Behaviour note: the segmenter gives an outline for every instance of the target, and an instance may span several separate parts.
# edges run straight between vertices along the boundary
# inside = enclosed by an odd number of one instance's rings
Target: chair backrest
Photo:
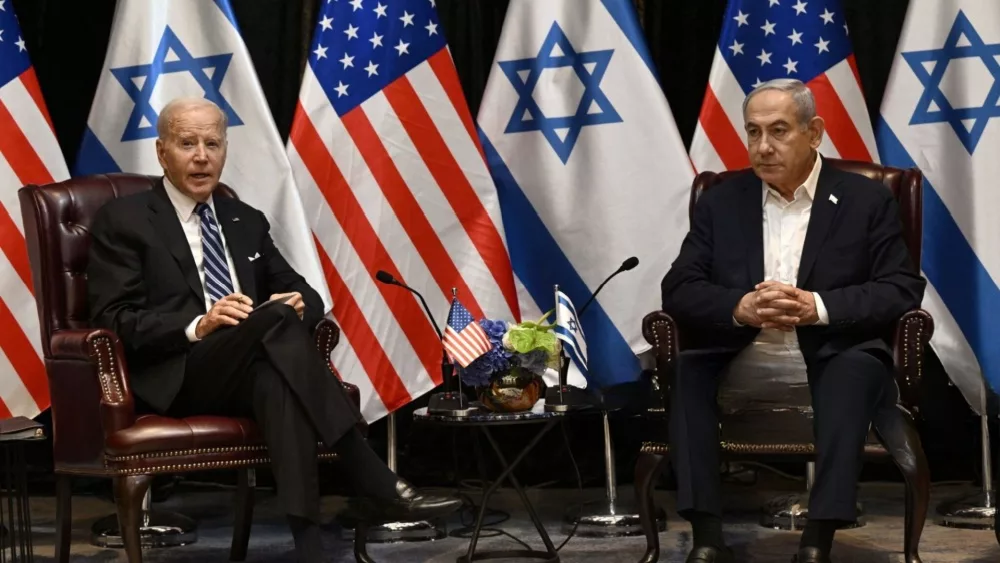
[[[29,185],[18,191],[32,272],[34,291],[39,317],[43,352],[46,357],[51,357],[51,337],[54,332],[63,329],[89,329],[89,309],[87,301],[86,273],[90,243],[89,230],[96,212],[105,204],[113,199],[152,189],[159,177],[133,174],[118,173],[75,178],[61,182],[40,186]],[[232,190],[221,184],[216,193],[234,198]]]
[[[872,163],[829,158],[824,158],[824,165],[830,165],[846,171],[863,175],[880,182],[892,191],[899,205],[904,238],[914,264],[919,270],[920,264],[922,233],[922,173],[918,168],[904,169],[895,168]],[[698,198],[703,191],[741,172],[742,171],[727,171],[718,173],[712,172],[703,172],[697,175],[692,185],[689,206],[689,214],[693,214],[694,208]]]

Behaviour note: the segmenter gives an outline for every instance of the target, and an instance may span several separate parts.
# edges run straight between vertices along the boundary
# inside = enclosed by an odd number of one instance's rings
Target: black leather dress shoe
[[[730,548],[719,549],[715,547],[695,547],[689,554],[685,563],[734,563],[735,559],[734,555]]]
[[[830,557],[819,549],[820,548],[810,547],[799,548],[798,554],[792,558],[792,563],[831,563]]]
[[[356,516],[365,518],[369,520],[387,521],[413,521],[447,516],[461,508],[462,500],[453,496],[445,495],[434,495],[420,492],[404,480],[400,479],[396,485],[396,496],[388,500],[363,497],[349,500],[349,511]]]

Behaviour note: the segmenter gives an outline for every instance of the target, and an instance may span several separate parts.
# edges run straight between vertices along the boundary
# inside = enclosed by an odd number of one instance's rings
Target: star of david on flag
[[[220,89],[234,54],[224,53],[194,58],[168,24],[165,28],[151,63],[111,68],[110,71],[133,100],[135,104],[121,139],[125,141],[157,137],[156,124],[158,116],[151,103],[154,90],[161,75],[173,73],[188,73],[204,91],[204,97],[213,102],[226,112],[229,126],[243,125],[242,121],[221,93]]]
[[[902,52],[902,56],[925,88],[909,124],[948,123],[971,155],[974,152],[990,120],[1000,115],[1000,63],[997,59],[1000,54],[1000,42],[988,44],[984,41],[964,12],[959,11],[942,48]],[[971,101],[965,96],[953,103],[941,88],[946,71],[953,62],[969,58],[980,60],[993,80],[981,104],[956,105]]]
[[[613,55],[614,49],[577,52],[557,22],[553,23],[536,57],[504,61],[497,63],[519,95],[519,99],[505,131],[511,133],[540,131],[565,165],[568,160],[584,127],[588,126],[623,122],[621,118],[601,88],[601,83]],[[545,71],[570,67],[584,89],[577,107],[572,115],[546,115],[536,99],[536,90]]]
[[[994,118],[1000,116],[1000,2],[975,0],[911,0],[887,85],[877,130],[882,163],[901,168],[918,167],[923,174],[921,270],[928,282],[922,305],[934,318],[934,332],[929,342],[950,378],[977,414],[987,415],[987,383],[1000,392],[1000,315],[1000,223],[995,219],[1000,202],[996,181],[1000,174],[1000,125]]]

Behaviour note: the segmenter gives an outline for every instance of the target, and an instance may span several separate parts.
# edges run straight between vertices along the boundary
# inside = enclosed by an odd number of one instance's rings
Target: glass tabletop
[[[423,407],[414,411],[414,420],[442,424],[465,425],[504,425],[528,423],[536,423],[564,417],[566,413],[554,412],[548,412],[544,410],[544,399],[540,399],[530,410],[518,412],[504,413],[493,412],[487,409],[478,401],[473,401],[469,404],[475,409],[466,416],[458,416],[431,414],[427,412],[427,407]]]

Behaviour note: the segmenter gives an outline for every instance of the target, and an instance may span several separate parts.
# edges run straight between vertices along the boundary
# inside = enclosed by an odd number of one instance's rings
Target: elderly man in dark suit
[[[180,416],[207,414],[252,416],[259,424],[271,456],[279,497],[289,521],[300,561],[321,561],[317,442],[335,449],[360,496],[353,501],[357,511],[372,518],[421,519],[448,514],[461,506],[459,499],[422,494],[392,473],[371,449],[355,426],[362,417],[313,345],[309,332],[324,315],[322,298],[289,265],[272,242],[265,214],[236,199],[213,197],[226,159],[226,114],[205,99],[191,98],[170,101],[159,115],[156,148],[165,175],[152,191],[114,200],[100,210],[94,221],[87,279],[93,324],[116,331],[123,343],[136,395],[157,412]]]
[[[913,266],[902,237],[901,222],[893,195],[878,182],[828,166],[817,151],[825,131],[810,90],[798,80],[777,80],[762,84],[746,97],[743,113],[752,170],[710,189],[700,197],[680,253],[662,282],[662,308],[676,319],[685,335],[686,347],[681,353],[672,396],[670,436],[673,463],[678,479],[678,511],[693,523],[694,545],[687,561],[726,562],[734,559],[722,536],[716,396],[721,376],[728,367],[756,369],[766,365],[806,369],[814,409],[817,456],[816,482],[810,497],[810,517],[793,562],[827,563],[835,530],[856,519],[856,487],[864,441],[879,404],[895,400],[897,391],[891,378],[892,354],[884,336],[901,314],[920,305],[926,283]]]

